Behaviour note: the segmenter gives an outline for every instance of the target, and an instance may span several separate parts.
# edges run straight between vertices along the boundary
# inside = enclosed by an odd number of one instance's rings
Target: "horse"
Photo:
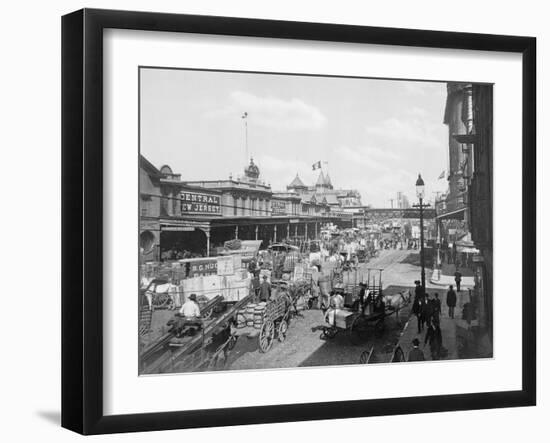
[[[410,304],[412,295],[410,289],[405,296],[405,291],[401,291],[396,294],[388,295],[383,295],[383,301],[386,306],[391,306],[397,313],[401,309]]]

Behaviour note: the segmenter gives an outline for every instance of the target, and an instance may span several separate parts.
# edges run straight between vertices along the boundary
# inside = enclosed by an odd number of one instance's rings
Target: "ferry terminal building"
[[[270,243],[290,239],[314,239],[324,224],[332,223],[340,227],[352,227],[352,215],[341,208],[354,196],[353,191],[333,189],[331,183],[321,176],[315,187],[306,187],[299,179],[292,181],[285,192],[274,192],[271,187],[260,179],[260,170],[252,159],[245,169],[243,176],[221,180],[199,181],[182,181],[181,174],[175,174],[167,164],[158,169],[144,157],[140,155],[140,199],[139,203],[140,217],[140,246],[143,261],[159,261],[165,252],[171,250],[187,251],[205,256],[211,255],[216,247],[223,245],[225,241],[236,238],[244,240],[261,240],[264,248]]]

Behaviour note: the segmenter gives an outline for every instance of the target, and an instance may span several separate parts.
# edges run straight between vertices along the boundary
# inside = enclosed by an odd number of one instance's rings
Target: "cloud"
[[[395,162],[400,160],[399,156],[393,152],[388,150],[384,150],[380,148],[369,146],[350,147],[348,146],[341,146],[335,149],[336,156],[345,164],[350,165],[360,165],[372,170],[386,171],[392,168]]]
[[[382,140],[393,142],[398,142],[402,145],[409,144],[413,148],[423,149],[430,148],[445,148],[445,135],[446,129],[444,125],[439,123],[437,124],[418,116],[418,109],[415,114],[409,115],[409,118],[403,118],[391,117],[386,119],[374,126],[367,126],[365,130],[367,135],[375,140]]]
[[[230,104],[221,110],[208,113],[208,117],[216,117],[222,115],[240,115],[244,112],[248,112],[249,124],[261,127],[288,130],[318,130],[326,125],[327,120],[323,113],[315,107],[297,98],[293,98],[286,100],[271,96],[261,97],[247,92],[239,91],[233,91],[230,95]]]
[[[405,92],[410,95],[424,95],[431,91],[435,88],[439,89],[441,87],[441,83],[436,82],[416,81],[403,81],[401,83]]]
[[[304,171],[311,170],[311,166],[305,162],[296,160],[295,161],[283,159],[282,158],[264,154],[260,154],[257,158],[254,159],[260,169],[262,179],[271,184],[273,190],[278,191],[286,191],[286,187],[295,177],[296,173],[299,173],[300,177],[308,184]]]

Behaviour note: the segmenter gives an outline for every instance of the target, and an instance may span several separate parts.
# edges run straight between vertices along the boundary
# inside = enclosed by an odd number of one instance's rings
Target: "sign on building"
[[[272,214],[275,215],[285,215],[286,213],[286,203],[283,201],[276,200],[272,200],[271,203]]]
[[[207,259],[194,261],[190,262],[189,273],[188,277],[192,278],[193,277],[212,275],[217,275],[217,269],[218,265],[216,259]]]
[[[181,211],[182,215],[195,214],[221,214],[220,196],[218,195],[209,194],[194,192],[183,191],[180,193],[181,207]]]

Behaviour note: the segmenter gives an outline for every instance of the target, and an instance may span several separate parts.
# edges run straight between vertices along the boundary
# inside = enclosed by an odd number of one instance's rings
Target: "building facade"
[[[474,273],[475,283],[474,292],[479,322],[478,333],[482,347],[481,351],[487,355],[492,355],[493,329],[493,189],[492,183],[493,171],[493,90],[492,85],[473,85],[472,91],[473,99],[473,117],[475,126],[472,139],[474,168],[469,188],[470,214],[470,223],[472,240],[481,253],[474,260]]]
[[[493,86],[486,84],[449,83],[447,89],[448,93],[444,121],[449,127],[449,192],[436,201],[437,222],[441,238],[451,242],[460,242],[461,238],[470,239],[470,250],[479,252],[473,256],[474,286],[472,303],[475,307],[477,324],[473,329],[476,335],[477,355],[492,356],[493,294],[493,191],[492,187],[493,135]]]
[[[141,155],[140,160],[140,247],[143,261],[156,261],[187,253],[204,256],[210,255],[227,240],[238,238],[244,240],[262,240],[262,246],[285,239],[314,239],[324,224],[331,223],[342,226],[351,226],[351,215],[331,211],[327,202],[318,202],[315,197],[306,200],[294,192],[274,193],[269,185],[261,180],[259,167],[251,159],[242,176],[225,180],[191,181],[182,180],[180,174],[176,174],[166,165],[158,169]]]

